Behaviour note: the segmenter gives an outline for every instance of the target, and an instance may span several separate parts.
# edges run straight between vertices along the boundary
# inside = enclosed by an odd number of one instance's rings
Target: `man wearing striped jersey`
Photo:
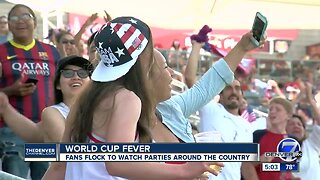
[[[42,110],[53,103],[53,81],[57,63],[60,57],[58,52],[53,46],[46,44],[34,39],[34,31],[37,24],[36,17],[32,9],[27,6],[20,4],[16,4],[10,11],[8,15],[8,22],[9,28],[13,35],[13,40],[0,45],[0,52],[1,74],[0,87],[1,91],[8,95],[10,104],[20,113],[35,122],[40,121]],[[27,178],[28,169],[30,165],[32,179],[41,179],[48,165],[43,162],[35,162],[27,163],[23,161],[24,149],[24,141],[19,138],[13,133],[11,129],[6,127],[2,122],[0,132],[0,140],[4,145],[4,153],[2,167],[3,171],[25,178]],[[28,82],[27,79],[34,79]]]

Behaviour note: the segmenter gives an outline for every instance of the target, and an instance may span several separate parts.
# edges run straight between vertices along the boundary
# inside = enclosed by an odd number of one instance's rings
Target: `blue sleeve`
[[[184,142],[194,142],[194,139],[192,133],[192,128],[190,123],[187,118],[185,118],[179,106],[173,101],[168,100],[160,103],[157,105],[157,109],[158,109],[162,117],[162,121],[169,130],[177,137]]]
[[[169,101],[173,101],[180,106],[180,108],[186,118],[190,116],[190,115],[198,110],[203,106],[213,99],[213,97],[220,93],[224,89],[226,85],[231,83],[234,79],[234,75],[233,73],[224,59],[221,59],[215,63],[199,80],[194,86],[181,94],[173,96]]]

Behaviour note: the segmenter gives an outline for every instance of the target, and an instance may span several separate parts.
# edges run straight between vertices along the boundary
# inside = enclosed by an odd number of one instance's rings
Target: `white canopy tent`
[[[267,17],[269,21],[269,28],[274,29],[320,29],[320,24],[315,21],[316,17],[320,17],[320,0],[228,0],[133,0],[122,0],[118,1],[112,0],[24,0],[7,0],[8,2],[17,3],[24,3],[37,10],[43,12],[50,12],[55,10],[63,12],[69,12],[87,15],[97,12],[103,17],[103,10],[107,10],[112,17],[127,15],[136,16],[145,21],[152,26],[167,28],[184,29],[197,29],[205,23],[216,29],[247,29],[251,27],[255,12],[259,11]]]
[[[63,12],[74,13],[84,15],[90,15],[97,12],[101,18],[104,16],[104,9],[113,17],[128,15],[137,17],[141,19],[151,26],[167,29],[189,29],[197,31],[205,24],[207,24],[214,29],[250,29],[252,25],[255,13],[258,11],[265,15],[269,21],[268,29],[320,29],[320,23],[314,20],[320,17],[320,0],[226,0],[121,0],[119,1],[111,0],[18,0],[6,0],[9,2],[17,4],[18,3],[26,4],[35,10],[41,12],[43,20],[43,37],[46,37],[49,28],[63,27]],[[50,22],[48,17],[53,16],[57,18],[56,24]]]

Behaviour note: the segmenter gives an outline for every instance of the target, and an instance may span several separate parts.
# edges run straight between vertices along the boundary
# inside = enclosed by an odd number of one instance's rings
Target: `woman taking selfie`
[[[250,41],[251,33],[246,33],[238,44],[225,58],[218,61],[198,83],[195,87],[176,97],[171,97],[172,70],[168,67],[164,58],[159,51],[153,49],[152,37],[150,29],[145,23],[133,17],[119,17],[105,24],[95,37],[95,44],[101,60],[92,75],[92,81],[72,108],[68,117],[63,142],[79,143],[98,142],[123,142],[128,143],[137,142],[141,143],[162,142],[193,142],[190,125],[190,133],[183,130],[188,130],[186,117],[195,110],[205,104],[223,89],[225,85],[233,80],[233,72],[247,51],[255,47]],[[173,165],[163,163],[145,162],[73,162],[61,163],[52,163],[52,165],[43,179],[84,179],[88,178],[113,179],[184,179],[205,178],[202,174],[207,171],[216,175],[219,173],[215,170],[210,168],[210,164],[222,166],[222,163],[206,162],[195,162]],[[168,119],[168,112],[172,111],[171,123]],[[195,102],[191,109],[189,102]],[[159,111],[155,110],[160,102],[164,102],[158,106]],[[175,130],[173,124],[177,125]]]

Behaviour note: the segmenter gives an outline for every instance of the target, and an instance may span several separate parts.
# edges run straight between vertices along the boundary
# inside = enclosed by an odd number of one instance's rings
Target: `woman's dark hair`
[[[94,38],[97,33],[97,31],[95,32],[91,35],[87,41],[87,45],[89,48],[91,44],[94,40]]]
[[[13,11],[18,8],[20,7],[28,9],[29,13],[33,16],[34,21],[37,22],[37,18],[33,10],[29,7],[23,4],[16,4],[16,5],[12,7],[8,14],[8,20],[11,16]]]
[[[300,115],[296,114],[294,114],[293,113],[292,118],[296,118],[299,119],[302,124],[304,129],[306,129],[306,125],[303,119]]]
[[[59,84],[61,74],[60,70],[59,72],[55,72],[57,73],[54,79],[54,100],[55,104],[60,104],[58,103],[63,102],[63,95],[61,90],[59,89],[57,89],[57,87]]]
[[[150,32],[150,36],[148,44],[144,51],[126,75],[114,81],[108,82],[97,82],[93,81],[83,92],[81,96],[72,108],[70,115],[70,121],[72,122],[70,136],[70,142],[86,142],[88,134],[92,132],[93,121],[93,117],[95,109],[99,106],[100,102],[107,97],[113,97],[113,105],[107,113],[109,115],[108,120],[110,118],[114,109],[114,98],[117,93],[123,88],[127,89],[133,92],[140,98],[142,106],[141,113],[138,122],[137,127],[137,131],[139,134],[139,142],[150,143],[152,142],[152,138],[149,129],[153,111],[152,109],[154,102],[147,87],[145,79],[147,79],[143,73],[141,65],[141,58],[149,58],[150,68],[153,64],[153,45],[150,28],[148,26],[148,31]]]

